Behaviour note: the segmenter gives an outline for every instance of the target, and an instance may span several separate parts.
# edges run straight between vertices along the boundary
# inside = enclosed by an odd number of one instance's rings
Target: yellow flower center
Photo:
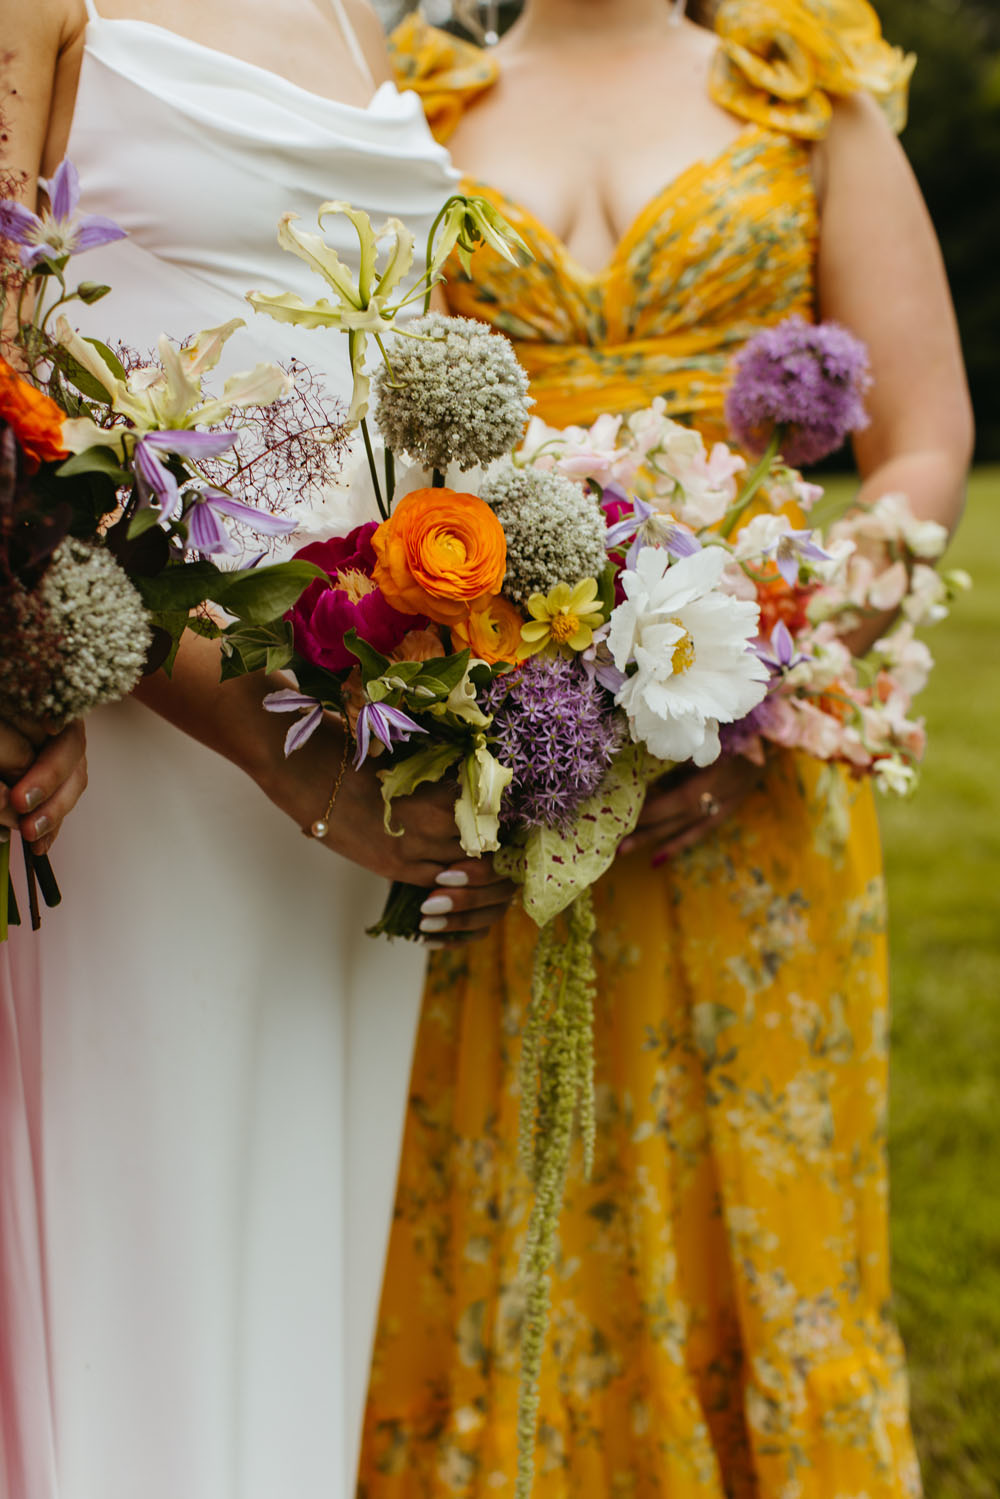
[[[352,603],[357,603],[361,598],[376,590],[376,585],[373,580],[358,569],[348,569],[339,573],[334,586],[339,591],[345,592]]]
[[[575,614],[569,612],[558,614],[552,618],[550,627],[553,640],[558,644],[563,644],[575,636],[580,627],[579,618]]]
[[[682,675],[696,663],[696,652],[693,640],[689,633],[685,630],[681,638],[674,647],[672,657],[672,670],[675,675]],[[670,622],[683,630],[682,621],[675,616]]]

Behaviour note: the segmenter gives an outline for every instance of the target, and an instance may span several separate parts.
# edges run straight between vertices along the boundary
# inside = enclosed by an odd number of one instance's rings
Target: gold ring
[[[702,816],[709,819],[717,817],[721,811],[721,805],[714,795],[708,791],[704,791],[699,798],[699,808]]]

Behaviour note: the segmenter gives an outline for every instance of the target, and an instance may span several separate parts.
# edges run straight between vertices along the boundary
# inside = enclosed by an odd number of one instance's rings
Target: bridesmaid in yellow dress
[[[836,769],[780,752],[762,773],[738,760],[672,779],[649,799],[642,826],[596,892],[599,982],[596,1024],[598,1151],[590,1182],[575,1159],[562,1220],[539,1424],[537,1499],[898,1499],[919,1494],[901,1347],[889,1307],[886,1158],[887,1014],[884,892],[872,791]],[[711,31],[672,20],[668,0],[530,0],[518,25],[489,58],[411,19],[395,37],[398,64],[457,158],[527,240],[535,260],[516,271],[485,250],[447,288],[451,311],[483,319],[515,340],[543,420],[560,426],[665,400],[669,412],[720,438],[727,362],[748,335],[791,314],[837,316],[868,341],[876,373],[871,426],[857,446],[865,497],[902,488],[924,515],[956,520],[972,434],[960,357],[934,238],[903,157],[868,91],[901,126],[910,61],[886,44],[865,0],[723,0]],[[436,953],[425,997],[367,1420],[360,1492],[367,1499],[483,1498],[513,1493],[520,1312],[517,1271],[530,1197],[516,1159],[518,1038],[529,980],[535,928],[516,911],[480,945]]]

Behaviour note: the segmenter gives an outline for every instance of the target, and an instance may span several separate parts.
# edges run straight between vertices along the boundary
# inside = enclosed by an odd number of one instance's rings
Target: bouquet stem
[[[391,886],[382,915],[374,925],[367,929],[367,935],[374,936],[401,937],[410,940],[420,940],[420,908],[427,896],[427,889],[395,880]]]
[[[0,828],[0,943],[7,941],[10,910],[17,910],[9,904],[12,891],[9,872],[10,856],[10,831],[5,828]]]
[[[550,1295],[549,1272],[555,1256],[557,1227],[562,1206],[575,1120],[580,1120],[586,1174],[592,1169],[595,1136],[593,1086],[593,1001],[596,988],[592,946],[595,923],[589,887],[567,908],[568,932],[561,941],[555,921],[542,928],[536,948],[531,999],[523,1035],[520,1074],[521,1102],[519,1149],[521,1162],[534,1184],[534,1199],[520,1268],[526,1291],[521,1343],[516,1499],[528,1499],[533,1484],[540,1373],[547,1329]]]

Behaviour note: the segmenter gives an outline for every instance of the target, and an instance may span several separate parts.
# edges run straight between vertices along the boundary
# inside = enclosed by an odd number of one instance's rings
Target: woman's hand
[[[722,821],[738,809],[750,794],[760,787],[763,771],[743,756],[725,756],[703,770],[679,768],[652,786],[636,828],[620,845],[619,854],[652,849],[654,867],[695,845],[716,829]]]
[[[72,723],[56,735],[50,735],[41,726],[24,723],[13,724],[0,720],[0,824],[19,830],[37,856],[45,855],[53,844],[63,820],[76,804],[87,785],[85,731],[82,722]]]
[[[395,836],[386,831],[378,761],[369,760],[357,771],[348,763],[328,817],[324,808],[343,761],[345,745],[343,727],[331,719],[301,748],[257,778],[269,798],[306,831],[321,817],[329,828],[321,841],[342,856],[387,879],[428,888],[428,899],[423,908],[422,932],[436,941],[468,940],[483,933],[506,912],[515,886],[496,877],[490,859],[468,859],[461,847],[453,814],[457,790],[454,782],[428,786],[393,802],[392,823],[401,835]]]

